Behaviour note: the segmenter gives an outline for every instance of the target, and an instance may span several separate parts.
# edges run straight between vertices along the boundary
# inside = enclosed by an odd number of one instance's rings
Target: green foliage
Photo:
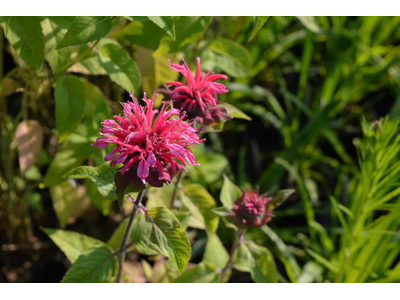
[[[220,200],[225,207],[229,208],[233,208],[233,205],[236,199],[240,197],[242,193],[240,189],[234,184],[230,181],[228,177],[224,174],[224,182],[222,187],[220,196]]]
[[[191,249],[189,241],[177,218],[165,207],[155,207],[148,210],[146,215],[141,215],[139,223],[139,230],[141,237],[141,239],[145,245],[157,252],[169,258],[170,265],[181,273],[183,272],[190,258]]]
[[[117,261],[109,247],[105,245],[99,245],[90,248],[83,252],[73,264],[63,278],[62,283],[109,283],[114,282],[117,269]]]
[[[216,272],[216,270],[211,264],[203,262],[187,270],[183,273],[176,279],[175,279],[174,283],[210,283],[217,282],[218,276]]]

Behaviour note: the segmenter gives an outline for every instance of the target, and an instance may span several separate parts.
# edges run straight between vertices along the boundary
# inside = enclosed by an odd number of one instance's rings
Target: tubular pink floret
[[[186,148],[189,146],[194,146],[205,140],[199,140],[196,129],[190,126],[190,124],[184,121],[185,114],[180,115],[180,110],[171,108],[170,104],[164,103],[160,111],[153,109],[154,100],[156,95],[154,93],[151,99],[147,99],[145,93],[142,99],[147,105],[142,107],[131,92],[130,96],[132,100],[121,104],[123,107],[123,116],[114,116],[114,120],[106,120],[101,123],[100,134],[102,137],[97,138],[96,142],[91,145],[101,149],[106,147],[110,144],[114,144],[114,148],[104,157],[105,161],[111,161],[110,165],[115,166],[118,162],[124,165],[121,170],[121,175],[134,166],[137,170],[136,174],[141,179],[144,184],[148,182],[148,179],[152,172],[156,173],[159,180],[168,183],[173,176],[176,170],[181,170],[187,161],[190,165],[195,165],[195,156]]]

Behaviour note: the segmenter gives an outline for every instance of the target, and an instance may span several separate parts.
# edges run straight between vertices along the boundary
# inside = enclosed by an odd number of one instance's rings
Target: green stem
[[[231,249],[229,259],[227,263],[223,269],[222,269],[220,278],[219,279],[219,283],[223,283],[225,278],[226,271],[228,271],[232,266],[232,261],[235,253],[241,242],[241,240],[246,230],[241,230],[239,229],[237,233],[237,236],[235,241]]]
[[[183,171],[181,170],[178,175],[177,180],[175,184],[174,190],[172,195],[171,200],[170,208],[171,210],[174,209],[174,203],[177,196],[177,194],[179,187],[181,181],[183,177]]]
[[[137,214],[138,208],[141,204],[145,191],[146,190],[142,190],[138,195],[133,207],[132,212],[129,219],[127,227],[124,234],[119,253],[118,258],[119,264],[117,277],[116,282],[119,283],[121,278],[122,269],[125,258],[126,246],[128,238],[130,237],[133,226],[134,220]]]

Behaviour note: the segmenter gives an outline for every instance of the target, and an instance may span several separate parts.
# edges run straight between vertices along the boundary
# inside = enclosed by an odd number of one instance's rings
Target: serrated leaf
[[[202,262],[202,263],[190,268],[184,272],[177,278],[174,281],[174,283],[213,283],[217,282],[218,276],[214,267],[214,266],[206,262]]]
[[[236,107],[228,103],[222,103],[217,105],[219,107],[224,107],[227,111],[228,115],[229,115],[234,118],[240,119],[244,119],[249,121],[253,120],[251,118],[242,111]]]
[[[72,223],[86,211],[90,205],[90,200],[83,185],[75,189],[67,182],[62,182],[61,184],[50,188],[50,194],[52,199],[54,211],[55,211],[60,224],[61,228],[65,228],[67,224]]]
[[[17,126],[15,133],[16,139],[18,143],[17,147],[19,156],[19,164],[22,176],[32,165],[34,165],[37,157],[42,146],[43,138],[43,131],[41,125],[35,120],[29,120],[23,121]]]
[[[87,178],[93,181],[96,185],[100,193],[105,197],[110,200],[116,200],[117,198],[115,191],[117,190],[114,184],[114,177],[116,169],[107,164],[102,165],[98,167],[80,166],[68,172],[64,176],[66,177],[79,179],[83,179]]]
[[[139,70],[136,64],[130,56],[121,46],[114,44],[105,44],[101,49],[99,55],[101,64],[108,74],[111,80],[123,87],[126,91],[131,92],[129,91],[137,92],[139,91],[140,83],[140,75]]]
[[[219,219],[217,215],[212,212],[212,209],[216,207],[215,201],[211,195],[201,186],[197,184],[192,184],[185,187],[184,192],[195,204],[198,207],[204,218],[205,224],[210,234],[215,233],[218,227]]]
[[[272,255],[269,250],[264,247],[255,244],[255,243],[251,241],[241,244],[235,253],[233,261],[233,266],[240,271],[246,272],[250,273],[254,282],[259,283],[277,283],[277,272],[275,263]]]
[[[174,41],[176,40],[175,27],[174,21],[174,17],[170,17],[164,16],[160,17],[154,16],[148,16],[148,19],[154,23],[166,32],[172,39]]]
[[[10,17],[4,17],[2,24],[4,29],[5,35],[16,51],[26,63],[36,70],[40,67],[44,58],[44,38],[39,17],[33,16],[12,16]]]
[[[220,196],[220,200],[225,207],[229,208],[233,208],[234,202],[241,196],[242,192],[239,187],[238,187],[230,181],[228,177],[224,174],[223,176],[224,180],[223,186],[222,187]]]
[[[262,28],[269,18],[269,16],[254,16],[253,27],[249,37],[248,41],[251,41],[256,35],[261,28]]]
[[[99,16],[77,16],[74,20],[68,30],[64,37],[57,46],[56,50],[64,47],[83,44],[97,40],[103,37],[111,30],[112,24],[111,17]]]
[[[62,141],[71,133],[75,130],[83,116],[85,104],[85,87],[78,77],[70,75],[66,77],[59,77],[56,82],[55,93],[55,98],[56,112],[55,112],[57,128],[60,134],[60,141]]]
[[[77,260],[80,255],[88,249],[94,246],[99,245],[103,245],[105,244],[101,241],[93,238],[76,232],[57,229],[41,228],[50,238],[62,251],[66,256],[71,263],[72,264]]]
[[[198,39],[202,33],[206,28],[211,21],[211,17],[207,16],[199,17],[195,17],[181,16],[174,19],[176,31],[176,39],[174,42],[171,37],[165,37],[161,39],[159,46],[155,53],[152,55],[157,56],[163,54],[175,52],[185,47]]]
[[[218,269],[223,269],[226,265],[229,259],[229,254],[227,250],[225,248],[217,234],[213,234],[208,236],[208,239],[205,251],[203,257],[203,262],[207,262],[210,263]]]
[[[165,256],[169,258],[169,261],[172,267],[182,273],[190,259],[191,249],[189,241],[177,218],[165,207],[155,207],[147,211],[149,216],[141,215],[139,223],[139,230],[141,238],[145,245]]]
[[[221,38],[217,38],[211,42],[208,48],[211,51],[216,54],[213,58],[214,59],[214,63],[231,76],[236,77],[247,77],[249,72],[251,68],[251,57],[249,51],[243,46],[237,42],[226,39]]]
[[[117,261],[110,248],[106,245],[102,245],[100,246],[95,246],[86,250],[75,262],[67,272],[62,281],[62,283],[109,283],[114,281],[118,266]]]

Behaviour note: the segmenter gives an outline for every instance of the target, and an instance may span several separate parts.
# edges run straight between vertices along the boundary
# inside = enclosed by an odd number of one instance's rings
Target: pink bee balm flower
[[[243,228],[250,227],[253,225],[260,227],[264,225],[272,219],[274,213],[272,213],[274,198],[265,196],[266,194],[259,195],[259,191],[243,191],[241,197],[236,200],[234,204],[233,212],[235,216],[235,220],[238,226]]]
[[[118,163],[122,163],[121,173],[116,175],[117,189],[119,181],[129,182],[133,187],[132,191],[144,189],[146,183],[160,188],[165,183],[169,184],[174,176],[187,164],[196,165],[194,156],[187,146],[194,146],[204,140],[199,140],[194,127],[184,121],[185,114],[180,115],[179,109],[167,109],[168,104],[164,103],[160,111],[153,110],[154,94],[151,100],[146,98],[146,93],[142,100],[146,102],[147,107],[141,106],[131,92],[132,101],[121,103],[123,107],[123,116],[114,116],[114,120],[107,119],[101,123],[100,133],[101,135],[92,146],[96,146],[100,149],[105,148],[110,144],[114,145],[112,151],[105,156],[104,161],[111,161],[110,165],[114,166]]]
[[[196,57],[197,67],[195,77],[192,73],[184,60],[182,65],[176,64],[172,64],[169,59],[170,68],[181,73],[187,79],[187,86],[179,81],[167,82],[166,85],[173,86],[169,88],[165,86],[159,88],[158,90],[165,95],[167,100],[172,100],[175,108],[181,109],[186,112],[186,119],[190,120],[195,119],[205,125],[211,125],[220,121],[224,122],[231,118],[227,113],[226,109],[222,107],[216,107],[220,102],[217,101],[217,95],[229,92],[224,85],[220,83],[216,83],[215,80],[220,79],[227,79],[227,76],[208,72],[206,73],[201,73],[200,62],[200,58]]]

